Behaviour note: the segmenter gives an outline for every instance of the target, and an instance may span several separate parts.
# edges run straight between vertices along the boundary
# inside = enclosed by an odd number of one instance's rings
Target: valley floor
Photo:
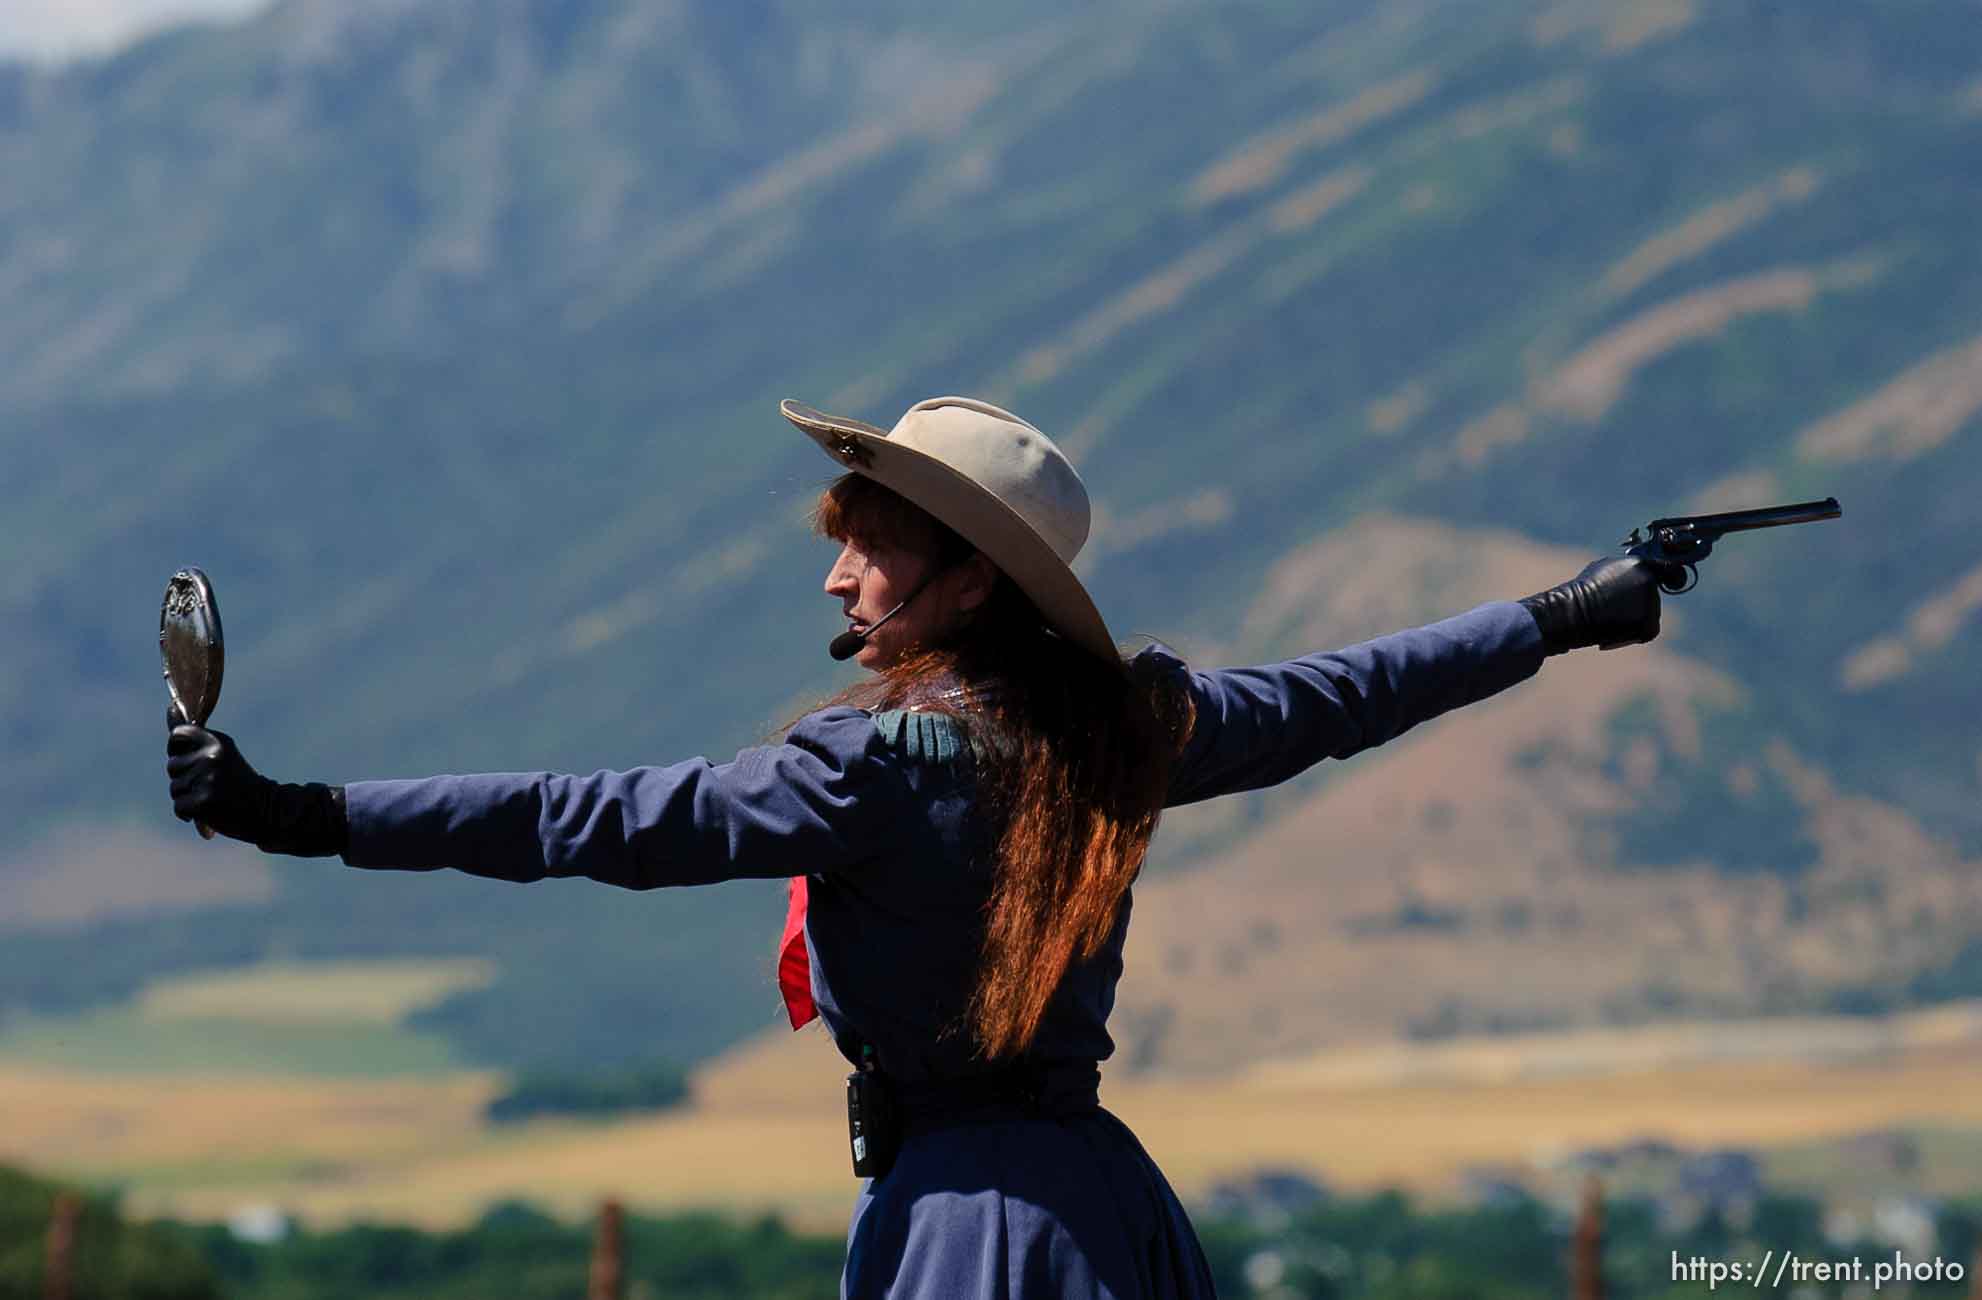
[[[1305,1169],[1333,1188],[1406,1187],[1434,1199],[1454,1194],[1462,1170],[1490,1166],[1548,1174],[1579,1150],[1651,1137],[1686,1147],[1740,1146],[1759,1150],[1794,1180],[1855,1179],[1857,1171],[1808,1157],[1812,1145],[1876,1129],[1912,1131],[1924,1155],[1900,1191],[1931,1194],[1973,1188],[1982,1174],[1982,1023],[1973,1007],[1955,1007],[1885,1020],[1781,1021],[1367,1047],[1263,1068],[1225,1080],[1105,1079],[1102,1096],[1139,1134],[1188,1202],[1220,1179],[1263,1166]],[[478,1116],[501,1082],[497,1075],[459,1070],[385,1079],[186,1072],[138,1076],[0,1059],[0,1160],[122,1187],[136,1214],[219,1219],[249,1204],[276,1204],[321,1226],[366,1218],[457,1226],[497,1199],[517,1196],[576,1217],[610,1194],[643,1211],[705,1206],[742,1211],[774,1210],[814,1231],[842,1225],[857,1185],[847,1169],[841,1102],[844,1069],[823,1033],[768,1035],[713,1063],[697,1077],[694,1104],[656,1117],[601,1124],[556,1121],[489,1130]]]

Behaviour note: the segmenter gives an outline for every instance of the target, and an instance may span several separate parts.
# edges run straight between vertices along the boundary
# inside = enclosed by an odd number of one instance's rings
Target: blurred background
[[[0,1],[0,1032],[0,1294],[109,1295],[583,1295],[600,1200],[621,1201],[627,1295],[831,1295],[852,1193],[831,1043],[783,1029],[771,965],[784,896],[764,882],[664,893],[355,871],[202,841],[171,817],[163,777],[155,610],[175,567],[207,569],[228,630],[228,681],[214,720],[264,773],[295,782],[725,759],[852,677],[823,653],[841,622],[803,512],[836,469],[776,414],[782,396],[887,425],[919,397],[964,392],[1011,406],[1059,440],[1096,497],[1094,532],[1078,566],[1119,637],[1160,637],[1203,668],[1323,650],[1555,584],[1651,517],[1839,496],[1843,520],[1727,540],[1650,647],[1552,660],[1536,680],[1342,765],[1167,817],[1141,885],[1104,1093],[1178,1185],[1232,1295],[1559,1296],[1602,1272],[1612,1296],[1688,1294],[1667,1257],[1785,1250],[1972,1261],[1982,1209],[1982,531],[1982,13],[1965,0],[1486,0],[716,4],[714,0]]]

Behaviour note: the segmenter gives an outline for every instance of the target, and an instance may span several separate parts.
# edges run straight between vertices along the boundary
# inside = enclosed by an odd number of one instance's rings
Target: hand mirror
[[[163,674],[169,694],[168,725],[186,723],[203,727],[214,710],[221,688],[224,666],[224,644],[221,624],[211,584],[201,569],[190,567],[176,572],[168,583],[161,608],[159,639]],[[202,837],[212,838],[214,832],[204,824],[197,824]]]

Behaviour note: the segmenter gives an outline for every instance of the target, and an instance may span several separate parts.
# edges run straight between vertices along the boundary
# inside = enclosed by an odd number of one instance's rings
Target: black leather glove
[[[191,725],[178,725],[169,732],[166,763],[175,814],[182,820],[202,822],[218,833],[254,844],[265,851],[305,856],[340,855],[346,847],[347,833],[342,786],[279,784],[253,771],[227,734]]]
[[[1593,644],[1606,648],[1652,641],[1658,634],[1661,608],[1658,570],[1651,564],[1633,556],[1612,556],[1592,561],[1572,580],[1519,601],[1530,611],[1541,631],[1545,652],[1550,656]]]

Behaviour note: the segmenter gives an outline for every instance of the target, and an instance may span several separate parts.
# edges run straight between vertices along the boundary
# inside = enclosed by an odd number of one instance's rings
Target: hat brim
[[[836,462],[893,490],[957,532],[1000,567],[1032,601],[1053,628],[1088,651],[1112,663],[1121,656],[1096,605],[1077,576],[1032,526],[997,496],[935,457],[892,441],[886,431],[866,422],[834,416],[789,399],[780,402],[780,412]]]

